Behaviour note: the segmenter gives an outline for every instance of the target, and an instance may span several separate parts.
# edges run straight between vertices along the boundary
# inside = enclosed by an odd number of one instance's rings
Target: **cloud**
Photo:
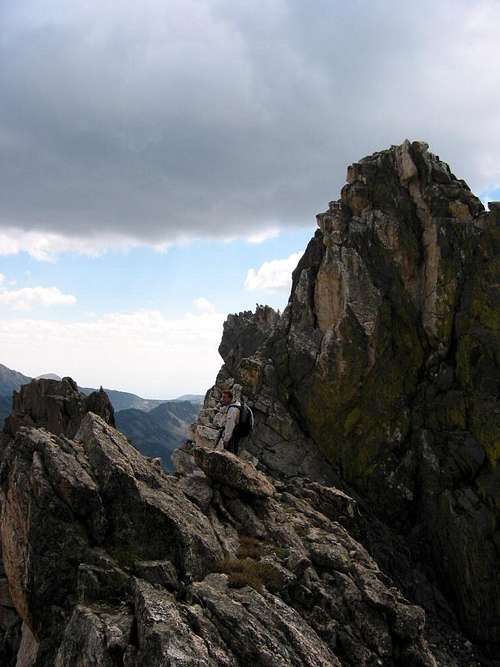
[[[292,273],[304,252],[297,252],[284,259],[278,259],[265,262],[256,270],[253,268],[249,269],[245,282],[245,287],[247,290],[268,289],[277,290],[286,289],[290,289],[292,280]]]
[[[199,297],[192,302],[195,308],[199,313],[212,314],[216,312],[215,306],[210,301],[203,297]]]
[[[147,397],[168,398],[184,393],[203,392],[211,385],[221,363],[217,350],[221,335],[224,316],[216,312],[189,312],[180,317],[170,318],[155,310],[142,310],[129,313],[111,313],[95,319],[91,318],[74,322],[38,319],[0,320],[0,347],[4,359],[9,367],[19,369],[33,376],[48,372],[71,376],[82,386],[103,386],[133,391]]]
[[[159,248],[184,238],[258,237],[271,227],[304,225],[336,195],[345,177],[346,164],[403,139],[425,139],[476,191],[500,184],[500,138],[498,112],[500,97],[497,68],[487,65],[500,60],[500,4],[494,0],[424,0],[414,5],[387,0],[374,3],[284,0],[264,0],[257,8],[243,0],[145,0],[140,6],[131,0],[75,0],[70,3],[59,0],[4,0],[0,5],[2,36],[0,43],[0,227],[25,234],[17,244],[11,233],[0,242],[4,253],[25,250],[41,260],[67,250],[94,254],[116,245],[146,244]]]
[[[259,232],[254,233],[247,237],[247,241],[251,244],[257,245],[262,243],[268,240],[274,239],[280,236],[280,229],[276,227],[272,227],[274,228],[265,229]]]
[[[90,257],[98,257],[110,250],[126,251],[146,244],[133,239],[124,237],[93,233],[93,235],[86,238],[79,236],[71,236],[58,233],[36,232],[13,228],[8,228],[4,230],[0,229],[0,256],[15,255],[24,251],[38,261],[54,262],[61,253],[70,253],[84,255]],[[166,243],[151,244],[154,250],[158,252],[166,252],[171,245]]]
[[[0,305],[5,305],[16,310],[29,310],[35,306],[47,306],[72,305],[76,303],[76,296],[62,293],[58,287],[28,287],[8,290],[3,288],[4,276],[0,277]]]

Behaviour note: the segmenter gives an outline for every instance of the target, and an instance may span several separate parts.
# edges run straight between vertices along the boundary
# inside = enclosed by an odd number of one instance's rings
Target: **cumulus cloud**
[[[221,363],[217,348],[222,333],[223,315],[211,310],[202,312],[198,310],[176,318],[170,318],[155,310],[142,310],[130,313],[111,313],[98,318],[91,318],[74,322],[22,319],[0,321],[0,350],[9,367],[19,369],[33,376],[48,372],[72,376],[82,386],[97,386],[101,384],[107,387],[134,391],[146,397],[168,398],[184,393],[203,392],[211,385]]]
[[[35,306],[47,306],[72,305],[76,303],[76,296],[62,293],[58,287],[40,287],[42,286],[20,288],[11,290],[3,288],[4,276],[0,276],[0,305],[5,305],[15,310],[29,310]]]
[[[285,0],[264,0],[258,6],[239,0],[145,0],[139,5],[131,1],[4,0],[0,5],[2,36],[0,43],[0,227],[68,237],[71,250],[90,252],[81,239],[110,239],[110,243],[147,243],[157,247],[188,238],[260,235],[272,226],[305,224],[337,194],[349,162],[407,137],[425,139],[476,190],[500,184],[498,113],[500,98],[497,68],[490,65],[500,60],[500,4],[494,0],[423,0],[415,5],[386,0],[371,3]],[[28,250],[43,259],[47,255],[35,240]],[[12,253],[27,248],[25,243],[10,245]]]
[[[248,270],[245,282],[245,287],[247,290],[268,289],[275,290],[290,289],[292,277],[292,273],[301,257],[303,252],[292,253],[287,259],[277,259],[264,262],[257,270],[253,268]]]

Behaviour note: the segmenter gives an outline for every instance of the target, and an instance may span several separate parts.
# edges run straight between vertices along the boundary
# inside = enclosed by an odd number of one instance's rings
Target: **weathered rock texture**
[[[227,319],[220,351],[226,362],[204,404],[194,441],[209,447],[218,426],[216,406],[222,387],[240,384],[256,414],[256,430],[246,446],[269,472],[288,476],[300,474],[328,483],[335,482],[357,494],[366,511],[382,521],[396,541],[401,537],[409,551],[407,572],[390,558],[371,526],[365,525],[363,540],[379,553],[386,570],[401,574],[410,595],[450,618],[456,615],[461,629],[493,655],[500,653],[500,491],[500,210],[494,206],[487,213],[480,201],[423,142],[406,142],[352,164],[339,200],[330,203],[328,211],[317,216],[319,228],[293,274],[293,286],[288,305],[282,317],[265,315],[260,307],[253,318],[247,313]],[[433,591],[421,586],[421,570]]]
[[[4,665],[72,667],[94,665],[135,667],[245,665],[418,665],[431,667],[438,664],[425,637],[425,613],[395,589],[363,546],[348,533],[356,521],[357,503],[343,492],[300,477],[290,482],[272,481],[251,463],[228,453],[187,445],[179,454],[179,475],[174,478],[141,454],[103,418],[91,412],[84,414],[72,439],[43,427],[19,425],[15,434],[4,438],[0,476],[2,558],[9,586],[0,587],[0,603],[12,612],[16,636],[4,637]],[[209,493],[202,499],[182,483],[196,475]]]
[[[28,414],[33,422],[39,417],[45,428],[17,425],[15,435],[4,441],[0,476],[1,526],[3,565],[9,584],[11,602],[36,642],[36,665],[115,664],[113,655],[122,655],[130,643],[135,618],[129,607],[135,599],[132,572],[135,565],[147,572],[149,562],[164,561],[181,578],[199,578],[223,553],[208,519],[179,491],[177,480],[163,472],[159,466],[144,457],[117,431],[101,417],[89,411],[76,423],[77,396],[70,402],[68,388],[74,384],[65,380],[45,398],[38,393],[39,383],[25,389],[16,405],[18,414]],[[69,414],[70,418],[62,429],[60,417],[51,421],[52,415]],[[32,410],[33,393],[40,400]],[[78,431],[70,439],[63,432],[74,432],[76,426]],[[107,402],[95,400],[91,404],[98,407]],[[74,646],[77,641],[85,642],[87,655],[82,645]],[[51,407],[62,404],[60,414]],[[71,662],[77,654],[80,661]]]
[[[103,417],[110,425],[115,426],[114,411],[107,395],[102,388],[86,396],[79,391],[76,383],[71,378],[67,377],[59,381],[51,379],[39,379],[22,386],[19,391],[14,391],[12,411],[5,424],[4,432],[13,436],[21,426],[35,426],[43,427],[54,434],[73,437],[79,427],[83,415],[90,411]]]

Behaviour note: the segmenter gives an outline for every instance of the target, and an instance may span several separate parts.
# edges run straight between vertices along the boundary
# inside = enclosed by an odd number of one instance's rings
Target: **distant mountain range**
[[[186,438],[188,426],[196,420],[204,397],[196,394],[186,394],[174,400],[145,399],[132,393],[109,389],[105,389],[114,408],[117,426],[141,452],[148,456],[160,457],[165,467],[170,470],[170,455]],[[22,384],[29,383],[32,378],[0,364],[0,429],[11,410],[12,392],[19,389]],[[59,375],[48,373],[37,377],[60,381]],[[96,389],[90,388],[79,388],[85,394],[91,394]]]
[[[144,454],[151,457],[160,457],[166,469],[171,470],[170,456],[172,452],[186,440],[188,426],[195,421],[198,415],[200,406],[192,402],[176,400],[165,402],[147,412],[133,408],[115,412],[116,427]]]
[[[12,370],[1,364],[0,365],[0,396],[10,396],[14,390],[18,390],[21,385],[31,382],[31,378],[22,374],[22,373]]]
[[[202,404],[204,400],[204,395],[192,394],[184,394],[175,399],[177,401],[188,401],[192,403],[198,404]]]
[[[165,402],[164,400],[154,399],[145,399],[132,393],[104,388],[116,412],[129,409],[136,409],[147,413]],[[85,394],[89,394],[96,390],[94,388],[79,388]]]
[[[3,426],[4,421],[11,412],[12,398],[8,396],[0,396],[0,427]]]
[[[203,402],[204,396],[196,394],[185,394],[177,398],[169,400],[165,399],[145,399],[133,393],[104,388],[110,399],[115,411],[119,411],[129,409],[135,409],[148,412],[162,404],[167,402],[171,403],[177,401],[187,401],[199,405]],[[18,390],[21,385],[31,382],[32,378],[12,369],[0,364],[0,396],[10,396],[14,390]],[[48,379],[61,380],[61,377],[53,373],[47,373],[36,377],[36,379]],[[79,387],[80,391],[86,394],[92,393],[97,388],[91,388]]]

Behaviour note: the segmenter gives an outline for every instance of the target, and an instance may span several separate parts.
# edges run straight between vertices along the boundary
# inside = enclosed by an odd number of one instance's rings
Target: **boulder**
[[[222,485],[259,497],[270,497],[274,494],[275,490],[271,482],[250,463],[243,461],[232,453],[224,451],[210,451],[199,446],[193,451],[196,462],[209,479]]]

